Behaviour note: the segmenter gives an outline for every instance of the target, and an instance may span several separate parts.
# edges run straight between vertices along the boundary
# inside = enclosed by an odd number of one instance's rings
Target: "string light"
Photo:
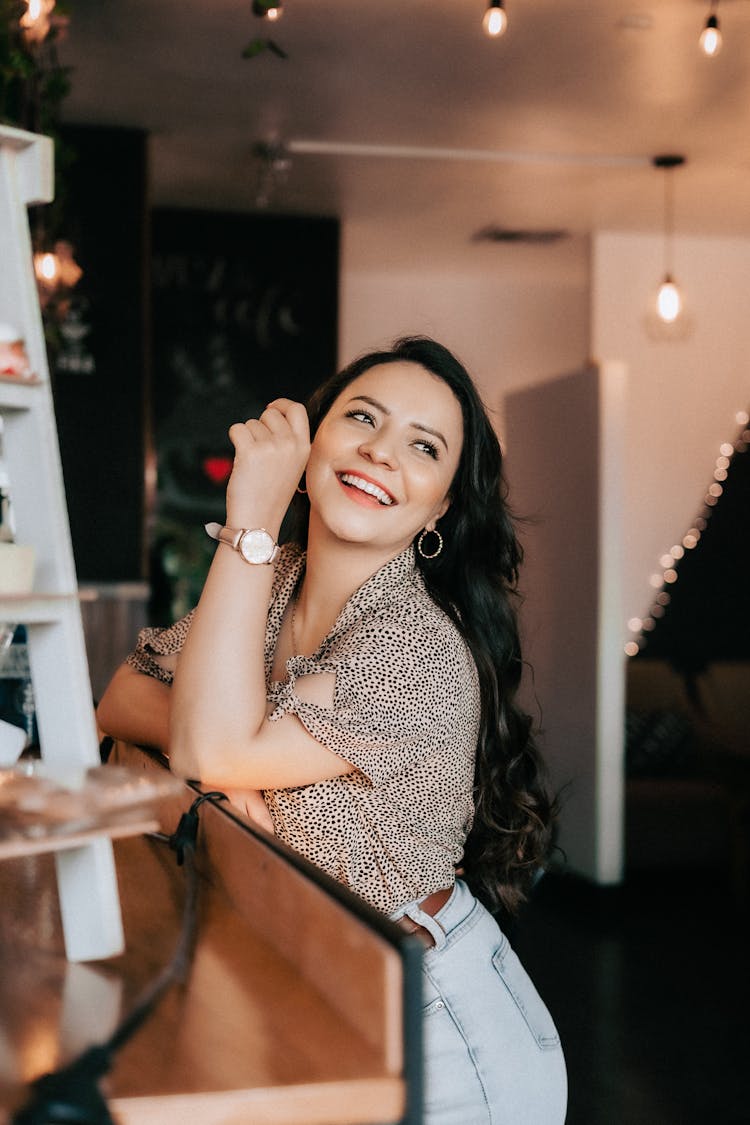
[[[718,0],[711,0],[710,12],[699,38],[699,44],[704,54],[708,57],[715,57],[721,49],[722,43],[722,37],[718,17],[716,13],[718,6]]]
[[[508,22],[503,0],[491,0],[484,14],[482,25],[485,32],[489,37],[496,38],[503,35],[506,30]]]
[[[646,635],[654,629],[658,620],[663,617],[671,601],[671,595],[665,587],[674,587],[680,577],[675,564],[689,551],[695,549],[708,525],[708,521],[725,488],[717,480],[727,480],[733,456],[746,452],[750,446],[750,429],[743,429],[735,444],[725,442],[720,445],[714,473],[714,482],[709,487],[704,498],[704,509],[684,535],[680,544],[674,545],[660,557],[659,562],[663,569],[661,573],[654,573],[649,576],[649,584],[660,592],[655,595],[648,613],[644,618],[632,617],[627,621],[628,631],[641,635],[637,638],[632,638],[625,643],[624,652],[629,658],[638,655],[647,645]],[[735,422],[741,426],[746,426],[750,420],[750,414],[745,411],[736,411]]]

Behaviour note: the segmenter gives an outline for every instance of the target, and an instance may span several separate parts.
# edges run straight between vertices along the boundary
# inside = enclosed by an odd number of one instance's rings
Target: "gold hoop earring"
[[[423,559],[432,559],[438,556],[442,552],[444,541],[442,535],[436,528],[430,529],[425,528],[421,533],[417,542],[417,551]],[[425,536],[431,534],[437,536],[437,545],[435,550],[431,553],[426,552],[423,548],[423,543]]]

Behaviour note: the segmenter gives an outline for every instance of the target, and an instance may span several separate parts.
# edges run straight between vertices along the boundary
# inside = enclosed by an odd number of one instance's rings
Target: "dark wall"
[[[303,400],[337,365],[339,222],[329,219],[155,209],[152,228],[153,417],[158,479],[152,548],[152,574],[155,590],[153,619],[169,620],[188,610],[196,602],[214,547],[202,528],[206,520],[224,520],[226,483],[234,453],[226,432],[232,423],[258,415],[272,398],[283,396]]]
[[[79,582],[121,582],[150,577],[155,588],[154,619],[170,619],[196,600],[211,552],[202,523],[222,518],[227,465],[232,453],[226,430],[233,421],[252,415],[278,394],[303,399],[336,367],[339,233],[336,219],[147,209],[147,137],[139,130],[66,125],[59,190],[59,235],[70,239],[83,273],[50,354],[57,420],[74,553]],[[158,471],[157,496],[147,497],[144,464],[154,446]]]
[[[147,211],[146,206],[146,138],[143,132],[130,129],[66,126],[63,132],[64,147],[62,234],[74,244],[76,259],[84,271],[50,357],[61,454],[78,580],[102,582],[136,580],[145,577],[144,500],[144,411],[147,357],[145,328]]]

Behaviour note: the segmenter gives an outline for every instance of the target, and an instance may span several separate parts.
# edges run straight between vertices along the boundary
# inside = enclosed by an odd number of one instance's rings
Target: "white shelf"
[[[53,198],[53,147],[51,139],[0,125],[0,319],[14,325],[23,340],[36,381],[0,377],[0,405],[4,469],[11,497],[17,541],[34,548],[38,589],[27,596],[0,596],[0,621],[30,626],[27,645],[42,757],[47,763],[88,769],[100,761],[52,397],[50,387],[44,334],[34,271],[27,205]],[[57,880],[67,955],[71,961],[98,959],[121,953],[124,944],[111,841],[99,834],[56,852]]]
[[[59,594],[0,595],[0,621],[26,625],[51,624],[60,621],[67,606],[79,600],[77,593]]]
[[[27,410],[31,408],[36,391],[42,384],[42,380],[37,378],[33,380],[22,380],[10,378],[6,376],[0,376],[0,410]]]
[[[153,818],[132,823],[124,823],[107,827],[102,826],[78,832],[50,834],[38,838],[16,837],[0,841],[0,861],[34,855],[64,851],[83,847],[95,840],[104,837],[112,839],[130,837],[157,831],[159,827],[158,819]]]

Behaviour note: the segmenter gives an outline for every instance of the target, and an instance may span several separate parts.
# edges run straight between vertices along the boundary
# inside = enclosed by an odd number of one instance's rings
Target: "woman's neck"
[[[374,574],[395,556],[367,545],[344,542],[330,535],[325,528],[319,527],[312,514],[308,536],[305,572],[297,599],[295,623],[297,641],[302,652],[308,653],[315,650],[330,631],[349,598]]]

